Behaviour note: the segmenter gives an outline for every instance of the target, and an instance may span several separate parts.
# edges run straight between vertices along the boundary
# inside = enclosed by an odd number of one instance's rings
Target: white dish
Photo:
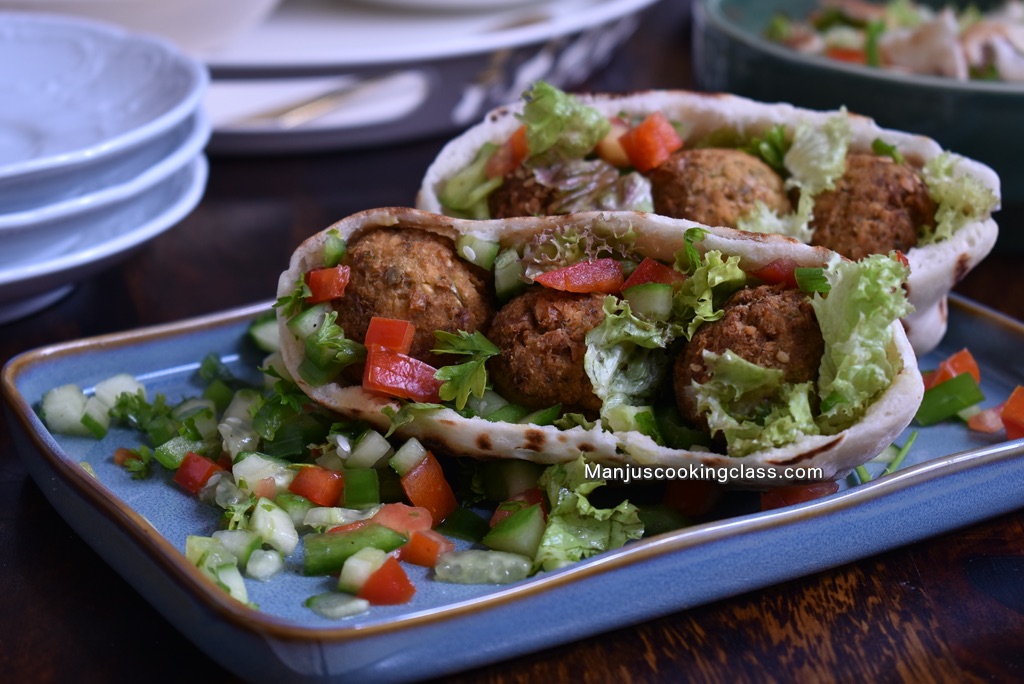
[[[116,232],[81,249],[59,257],[12,268],[0,269],[0,325],[33,313],[51,304],[70,291],[75,283],[122,258],[179,222],[198,204],[205,188],[208,172],[206,157],[198,155],[185,167],[162,184],[167,191],[145,209],[137,212],[138,219],[129,230]]]
[[[214,77],[205,102],[215,128],[210,150],[230,153],[300,151],[361,147],[450,132],[470,124],[493,106],[516,100],[530,83],[542,78],[564,88],[580,82],[610,58],[614,50],[637,26],[636,14],[656,0],[562,0],[519,7],[467,13],[404,10],[335,0],[290,0],[266,21],[207,60]],[[324,95],[328,96],[314,116],[295,123],[280,120],[273,112],[312,102]]]
[[[66,253],[79,245],[95,242],[98,237],[108,237],[113,230],[133,224],[125,221],[125,216],[135,217],[173,192],[173,187],[162,184],[194,159],[202,150],[210,136],[210,124],[204,112],[198,110],[188,121],[191,131],[181,144],[159,161],[127,181],[70,199],[19,212],[0,215],[0,269],[17,264],[25,264]]]
[[[175,127],[198,107],[209,78],[203,65],[161,40],[131,33],[106,24],[56,15],[0,12],[0,137],[0,207],[9,199],[9,194],[39,181],[59,185],[132,153]]]

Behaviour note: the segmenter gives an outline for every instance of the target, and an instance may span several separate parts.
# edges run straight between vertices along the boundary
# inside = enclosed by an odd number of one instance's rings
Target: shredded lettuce
[[[562,228],[553,227],[546,229],[532,238],[524,248],[521,260],[524,275],[531,279],[540,273],[564,267],[585,259],[594,260],[602,258],[630,259],[633,255],[632,251],[636,236],[631,225],[603,225],[599,222],[594,222],[590,229],[579,229],[569,226]]]
[[[540,477],[539,484],[545,488],[551,507],[546,528],[534,561],[534,567],[552,570],[604,551],[622,547],[627,541],[639,539],[643,536],[643,527],[636,506],[624,500],[613,508],[597,508],[588,499],[592,491],[605,484],[605,480],[587,480],[585,460],[581,457],[575,461],[549,466]]]
[[[785,168],[792,174],[786,181],[786,188],[800,188],[800,197],[794,221],[802,225],[810,223],[815,196],[823,191],[832,189],[836,180],[845,172],[847,155],[852,133],[846,109],[842,108],[839,114],[828,118],[822,125],[816,126],[803,121],[798,124],[794,132],[792,144],[784,157]]]
[[[487,163],[499,147],[493,143],[485,143],[480,149],[472,162],[446,181],[438,194],[439,199],[443,205],[453,213],[463,218],[484,219],[490,218],[487,202],[487,196],[502,184],[502,178],[488,178],[486,171]]]
[[[779,234],[789,236],[806,244],[810,243],[814,232],[808,221],[803,219],[799,213],[780,216],[772,210],[763,202],[758,199],[754,208],[746,215],[739,218],[737,222],[737,229],[749,232]]]
[[[923,169],[923,176],[931,197],[937,204],[935,228],[920,237],[919,244],[924,245],[950,238],[956,231],[968,223],[985,219],[997,206],[999,201],[995,192],[973,176],[956,173],[956,164],[958,157],[947,151],[927,161]]]
[[[723,315],[722,304],[731,294],[742,287],[746,282],[746,273],[740,268],[738,256],[731,256],[723,261],[721,251],[713,250],[705,254],[693,272],[673,298],[673,306],[672,319],[683,328],[686,339],[691,339],[696,330],[705,322],[717,320]],[[684,255],[678,253],[676,264],[677,270],[687,270],[680,264],[686,259]]]
[[[595,109],[584,104],[571,95],[543,81],[538,81],[523,95],[526,102],[519,118],[526,127],[526,137],[530,152],[529,163],[536,166],[548,166],[560,161],[584,158],[610,130],[610,124],[606,116]]]
[[[812,383],[783,383],[783,371],[756,365],[728,350],[721,355],[705,350],[702,356],[712,376],[705,384],[692,383],[692,387],[699,411],[706,414],[711,434],[724,433],[730,456],[744,456],[759,450],[789,444],[802,434],[819,434],[811,406]]]
[[[554,200],[549,208],[553,214],[564,214],[594,210],[624,210],[653,212],[653,201],[650,180],[636,172],[621,174],[617,168],[602,159],[586,160],[580,159],[534,169],[534,176],[539,183],[556,191]]]
[[[823,408],[818,422],[824,432],[837,432],[848,427],[861,417],[873,398],[890,385],[900,367],[899,358],[888,354],[893,332],[890,324],[914,310],[905,297],[904,284],[910,270],[898,260],[887,255],[872,255],[853,263],[835,255],[823,272],[831,288],[826,298],[816,294],[811,301],[825,344],[825,349],[820,368],[818,386]]]

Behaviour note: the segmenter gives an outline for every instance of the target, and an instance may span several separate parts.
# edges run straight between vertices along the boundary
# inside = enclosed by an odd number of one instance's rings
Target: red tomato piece
[[[749,274],[768,284],[772,284],[785,283],[786,287],[794,288],[798,287],[795,272],[798,265],[795,260],[782,258],[774,260]]]
[[[343,533],[348,532],[362,528],[367,524],[368,520],[359,520],[353,522],[328,528],[326,533]]]
[[[369,576],[358,592],[357,596],[366,600],[375,605],[393,605],[407,603],[415,593],[415,588],[396,558],[390,555],[381,566]]]
[[[114,451],[113,459],[116,465],[120,466],[124,466],[127,461],[132,460],[140,460],[138,455],[127,448],[119,447]]]
[[[968,426],[971,430],[988,434],[994,433],[1004,429],[1001,414],[1005,404],[1001,404],[998,406],[986,409],[970,417],[967,421]]]
[[[293,493],[304,497],[319,506],[329,507],[339,505],[344,491],[344,475],[340,472],[334,471],[315,465],[301,467],[287,489]]]
[[[848,63],[862,64],[866,64],[867,60],[865,50],[854,48],[831,47],[826,49],[825,55],[831,59]]]
[[[900,250],[895,250],[895,256],[896,260],[904,266],[908,268],[910,267],[909,258]]]
[[[411,503],[428,511],[434,524],[440,523],[458,507],[458,502],[450,485],[445,478],[442,468],[434,455],[428,451],[425,458],[400,478],[402,488]]]
[[[533,487],[511,497],[506,501],[500,503],[493,513],[489,523],[490,527],[494,527],[497,523],[523,508],[527,508],[535,504],[539,504],[546,516],[547,510],[547,502],[543,491],[537,487]]]
[[[612,294],[620,291],[625,280],[620,263],[611,258],[604,258],[595,260],[583,261],[538,275],[533,279],[538,283],[552,289],[578,293],[599,293]]]
[[[677,150],[683,146],[683,142],[670,122],[662,112],[652,112],[642,122],[628,131],[619,138],[619,142],[626,152],[633,166],[642,173],[652,170],[664,162]]]
[[[389,503],[383,505],[379,511],[375,513],[371,520],[400,533],[410,539],[413,531],[430,530],[433,526],[433,521],[430,511],[422,507],[412,506],[402,503]]]
[[[364,341],[365,346],[375,345],[396,352],[407,354],[411,348],[415,332],[415,325],[406,320],[380,317],[373,316],[370,321]]]
[[[266,477],[256,482],[251,491],[258,497],[273,499],[277,494],[277,486],[273,477]]]
[[[174,481],[188,491],[194,494],[200,490],[216,472],[225,470],[209,459],[193,452],[188,452],[174,475]]]
[[[1008,440],[1018,439],[1024,437],[1024,387],[1018,385],[1013,391],[1008,399],[1005,403],[1001,415],[1001,419],[1006,430]]]
[[[965,348],[953,354],[941,362],[938,368],[924,378],[926,390],[964,373],[970,373],[976,382],[980,384],[980,369],[972,354]]]
[[[761,493],[761,510],[768,510],[805,502],[832,494],[838,491],[838,482],[820,482],[816,483],[782,486]]]
[[[350,277],[350,267],[343,265],[332,267],[316,269],[307,273],[306,280],[311,293],[306,299],[306,303],[313,304],[329,301],[343,296]]]
[[[699,516],[709,513],[721,498],[722,494],[722,487],[714,481],[705,480],[673,479],[667,483],[663,499],[664,504],[685,516]]]
[[[368,347],[362,385],[365,390],[426,403],[440,403],[439,389],[443,382],[434,377],[438,370],[424,362],[407,355],[378,347]]]
[[[488,178],[504,177],[520,166],[529,155],[528,143],[525,126],[520,126],[513,133],[508,140],[499,147],[487,162],[485,169],[485,173]]]
[[[400,560],[416,565],[426,567],[435,567],[441,554],[455,550],[455,543],[435,530],[417,530],[412,532],[407,543],[400,548]]]
[[[621,289],[625,290],[632,286],[649,283],[672,284],[680,284],[686,280],[686,275],[672,267],[649,257],[645,257],[624,282]]]

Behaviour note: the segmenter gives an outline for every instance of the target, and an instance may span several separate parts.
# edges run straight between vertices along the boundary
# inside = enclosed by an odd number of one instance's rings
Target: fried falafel
[[[581,412],[593,416],[601,409],[601,403],[584,368],[586,334],[604,320],[603,302],[605,295],[596,293],[578,294],[534,286],[510,301],[495,316],[489,329],[489,339],[500,348],[501,353],[489,360],[489,371],[496,390],[509,400],[534,408],[544,408],[561,402],[565,411]]]
[[[847,156],[845,173],[836,181],[834,189],[821,192],[815,198],[810,226],[814,231],[811,243],[831,249],[853,260],[859,260],[871,254],[886,254],[894,250],[906,252],[918,243],[918,229],[923,226],[934,226],[936,206],[923,180],[913,168],[888,157],[853,152]]]
[[[677,356],[673,371],[673,383],[677,406],[682,416],[705,430],[708,423],[698,410],[691,386],[693,382],[703,384],[711,378],[703,357],[704,350],[720,354],[729,350],[747,361],[762,367],[782,370],[785,383],[800,383],[816,380],[824,349],[824,341],[814,312],[806,293],[781,285],[762,285],[737,291],[723,304],[724,314],[720,319],[703,324]]]
[[[793,208],[781,176],[762,160],[738,149],[714,148],[681,149],[649,174],[651,185],[655,212],[666,216],[689,219],[706,225],[736,227],[740,218],[750,213],[759,201],[779,215],[790,213]]]

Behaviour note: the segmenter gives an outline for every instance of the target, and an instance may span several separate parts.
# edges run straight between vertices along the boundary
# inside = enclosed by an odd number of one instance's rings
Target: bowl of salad
[[[817,110],[840,107],[874,118],[880,125],[932,137],[946,148],[983,161],[999,172],[1004,190],[1004,205],[1024,205],[1024,141],[1015,132],[1024,114],[1024,2],[1003,0],[974,2],[899,0],[698,0],[694,6],[694,77],[700,89],[731,92],[765,101],[785,101]],[[1012,236],[1001,238],[1003,248]]]

